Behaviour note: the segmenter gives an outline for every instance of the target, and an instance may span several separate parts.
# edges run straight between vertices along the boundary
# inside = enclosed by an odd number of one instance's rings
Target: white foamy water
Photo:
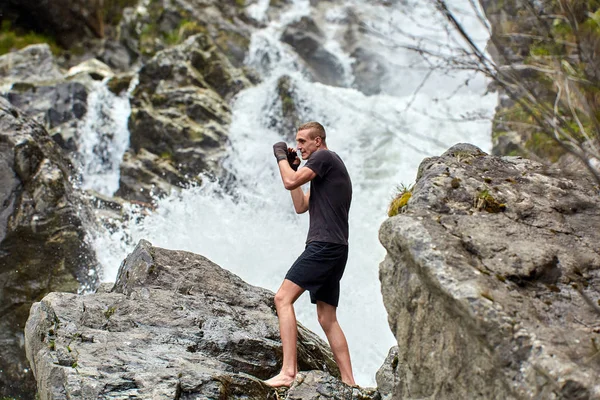
[[[284,74],[290,76],[300,105],[302,120],[319,120],[327,129],[329,148],[339,154],[346,164],[353,182],[354,194],[350,215],[350,255],[344,278],[338,315],[348,340],[357,382],[365,386],[375,386],[375,374],[395,341],[390,331],[380,291],[378,268],[386,252],[378,240],[378,229],[383,221],[396,185],[413,183],[419,163],[424,157],[439,155],[456,142],[470,142],[489,152],[491,145],[489,120],[458,122],[464,116],[481,113],[490,117],[496,103],[495,96],[482,97],[487,83],[483,79],[463,73],[450,75],[429,68],[417,54],[404,50],[396,45],[408,40],[397,31],[398,26],[416,36],[442,37],[440,29],[431,31],[433,11],[420,3],[405,6],[354,0],[340,5],[327,2],[329,9],[320,15],[328,22],[324,30],[329,51],[336,55],[345,72],[344,81],[349,86],[355,81],[350,67],[352,60],[339,42],[347,14],[354,13],[370,27],[384,33],[383,37],[374,37],[366,44],[389,70],[382,76],[384,94],[369,97],[351,88],[332,87],[309,81],[301,60],[289,47],[278,40],[286,24],[315,12],[307,0],[297,0],[277,20],[268,21],[268,2],[260,0],[249,10],[253,17],[266,23],[265,28],[253,34],[247,63],[262,74],[263,83],[239,93],[235,101],[229,135],[231,146],[223,167],[235,178],[235,187],[224,190],[222,183],[205,178],[202,186],[188,189],[158,201],[156,212],[142,219],[136,218],[120,231],[99,233],[94,243],[104,270],[104,281],[113,281],[122,260],[140,239],[146,239],[159,247],[186,250],[202,254],[250,283],[276,291],[290,265],[303,250],[308,226],[308,214],[296,215],[288,192],[283,188],[271,147],[273,143],[293,137],[295,132],[279,132],[270,124],[279,115],[276,86],[278,78]],[[298,321],[324,337],[317,321],[314,307],[306,294],[298,300],[296,309]],[[466,25],[473,31],[478,26],[465,18]],[[459,84],[471,77],[469,85],[456,90]]]
[[[79,130],[80,134],[78,153],[81,164],[81,173],[82,181],[81,185],[83,189],[92,189],[104,195],[113,195],[119,187],[119,166],[125,152],[129,146],[128,120],[131,110],[127,93],[118,96],[112,93],[104,83],[94,81],[87,101],[88,109],[84,120]]]

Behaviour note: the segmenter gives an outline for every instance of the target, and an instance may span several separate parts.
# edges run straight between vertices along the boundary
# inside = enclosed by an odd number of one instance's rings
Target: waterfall
[[[288,192],[283,187],[270,145],[283,139],[290,145],[295,132],[281,132],[272,122],[281,112],[277,97],[277,80],[284,75],[290,76],[301,119],[320,121],[326,127],[328,147],[339,154],[345,162],[353,182],[354,196],[350,213],[350,253],[345,275],[341,283],[341,295],[338,318],[348,340],[357,382],[365,386],[375,386],[375,374],[395,340],[388,325],[378,278],[378,267],[386,253],[378,240],[378,228],[387,217],[387,207],[398,184],[413,183],[419,163],[426,157],[438,155],[457,142],[470,142],[488,152],[491,147],[490,120],[497,99],[492,95],[483,96],[488,82],[460,71],[452,75],[428,68],[417,55],[392,44],[406,41],[398,26],[416,36],[441,34],[426,27],[435,12],[423,2],[358,1],[320,2],[322,16],[327,50],[336,57],[343,72],[342,88],[311,82],[302,62],[289,46],[278,40],[286,25],[316,11],[307,0],[296,0],[274,20],[267,15],[269,1],[260,0],[248,8],[249,16],[264,23],[264,27],[253,34],[246,63],[261,74],[263,82],[240,93],[233,104],[233,117],[229,132],[230,144],[224,168],[236,184],[232,187],[205,175],[203,183],[159,200],[156,212],[142,219],[135,217],[135,206],[131,210],[133,217],[125,228],[96,235],[95,244],[99,259],[104,267],[104,281],[114,281],[121,261],[142,237],[160,247],[192,251],[203,255],[250,283],[276,291],[289,267],[303,250],[308,226],[308,214],[296,215]],[[368,27],[383,35],[367,44],[388,68],[381,76],[383,90],[381,94],[368,96],[351,87],[357,82],[352,70],[353,59],[338,40],[350,14],[358,15]],[[317,322],[315,309],[306,294],[295,303],[298,321],[324,337]],[[471,30],[482,29],[465,14],[463,23]],[[488,118],[463,121],[460,116],[480,114]],[[479,44],[486,44],[482,33]]]
[[[78,150],[78,157],[81,164],[81,188],[86,189],[92,189],[102,194],[110,196],[114,194],[119,186],[119,167],[124,154],[129,146],[128,120],[131,109],[127,93],[118,96],[112,93],[103,82],[94,81],[88,97],[88,107],[86,115],[79,128],[80,136]]]

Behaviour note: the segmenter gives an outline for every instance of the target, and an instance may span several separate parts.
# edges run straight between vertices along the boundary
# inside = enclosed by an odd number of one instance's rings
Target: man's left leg
[[[322,301],[317,301],[317,309],[318,319],[327,337],[335,359],[340,371],[343,382],[354,387],[355,383],[353,376],[349,350],[345,336],[337,320],[336,312],[337,308]]]
[[[288,279],[284,279],[284,281],[276,294],[274,299],[278,315],[283,354],[283,359],[282,368],[279,374],[265,381],[267,385],[275,387],[286,386],[290,386],[294,380],[297,373],[297,324],[293,304],[300,296],[304,291],[304,289]]]

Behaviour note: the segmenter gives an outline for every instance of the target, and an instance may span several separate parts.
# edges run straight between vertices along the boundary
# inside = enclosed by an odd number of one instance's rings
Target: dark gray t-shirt
[[[309,208],[310,224],[306,243],[317,241],[348,245],[348,217],[352,196],[352,184],[346,168],[340,157],[334,152],[327,150],[319,150],[311,154],[305,166],[314,171],[317,175],[311,182],[310,187]]]

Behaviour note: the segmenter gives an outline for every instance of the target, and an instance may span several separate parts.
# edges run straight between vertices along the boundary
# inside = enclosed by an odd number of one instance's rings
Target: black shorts
[[[306,245],[305,251],[298,258],[287,273],[285,278],[293,282],[309,292],[311,301],[314,305],[317,301],[322,301],[333,306],[337,307],[339,299],[340,287],[339,283],[345,270],[348,254],[348,246],[341,244],[322,242],[311,242]]]

